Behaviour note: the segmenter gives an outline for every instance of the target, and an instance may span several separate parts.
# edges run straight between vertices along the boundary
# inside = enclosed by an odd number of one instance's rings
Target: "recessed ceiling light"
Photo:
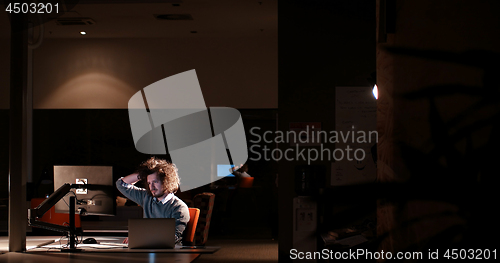
[[[85,31],[81,31],[80,34],[82,35],[86,35],[86,32]]]

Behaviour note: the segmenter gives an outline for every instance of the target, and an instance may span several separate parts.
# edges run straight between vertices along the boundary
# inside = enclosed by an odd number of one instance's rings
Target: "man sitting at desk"
[[[144,218],[176,218],[176,223],[175,240],[177,244],[181,244],[182,238],[182,234],[185,229],[190,218],[188,208],[186,204],[174,194],[179,188],[180,181],[175,164],[170,163],[164,160],[153,157],[141,164],[137,172],[121,178],[117,180],[116,184],[117,188],[122,194],[142,207],[144,212]],[[141,180],[146,180],[147,184],[146,189],[137,187],[134,184]],[[123,242],[128,244],[128,238]]]

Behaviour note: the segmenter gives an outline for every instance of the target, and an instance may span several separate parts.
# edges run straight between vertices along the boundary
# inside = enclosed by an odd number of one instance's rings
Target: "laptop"
[[[175,247],[175,218],[142,218],[140,219],[129,219],[128,224],[128,244],[129,249],[171,249]]]

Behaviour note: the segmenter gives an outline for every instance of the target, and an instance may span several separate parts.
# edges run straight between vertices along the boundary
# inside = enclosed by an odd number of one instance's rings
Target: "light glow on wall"
[[[375,84],[372,90],[373,96],[374,94],[375,99],[378,99],[378,88],[376,84]]]
[[[136,91],[129,85],[123,81],[111,75],[97,72],[90,72],[75,77],[69,80],[60,86],[43,99],[38,108],[67,109],[84,108],[88,109],[115,108],[121,108],[126,109],[128,100]]]

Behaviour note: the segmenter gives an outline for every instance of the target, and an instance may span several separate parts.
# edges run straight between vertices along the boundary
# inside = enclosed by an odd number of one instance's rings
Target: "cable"
[[[75,196],[75,200],[77,204],[83,200],[79,199],[78,200],[76,193],[72,191],[69,191],[65,196],[71,193]],[[70,206],[63,197],[62,199],[64,202],[68,207],[69,208]]]
[[[95,198],[97,196],[103,196],[107,197],[108,195],[100,193],[98,194],[97,194],[88,199],[89,200],[93,200],[93,198]]]

